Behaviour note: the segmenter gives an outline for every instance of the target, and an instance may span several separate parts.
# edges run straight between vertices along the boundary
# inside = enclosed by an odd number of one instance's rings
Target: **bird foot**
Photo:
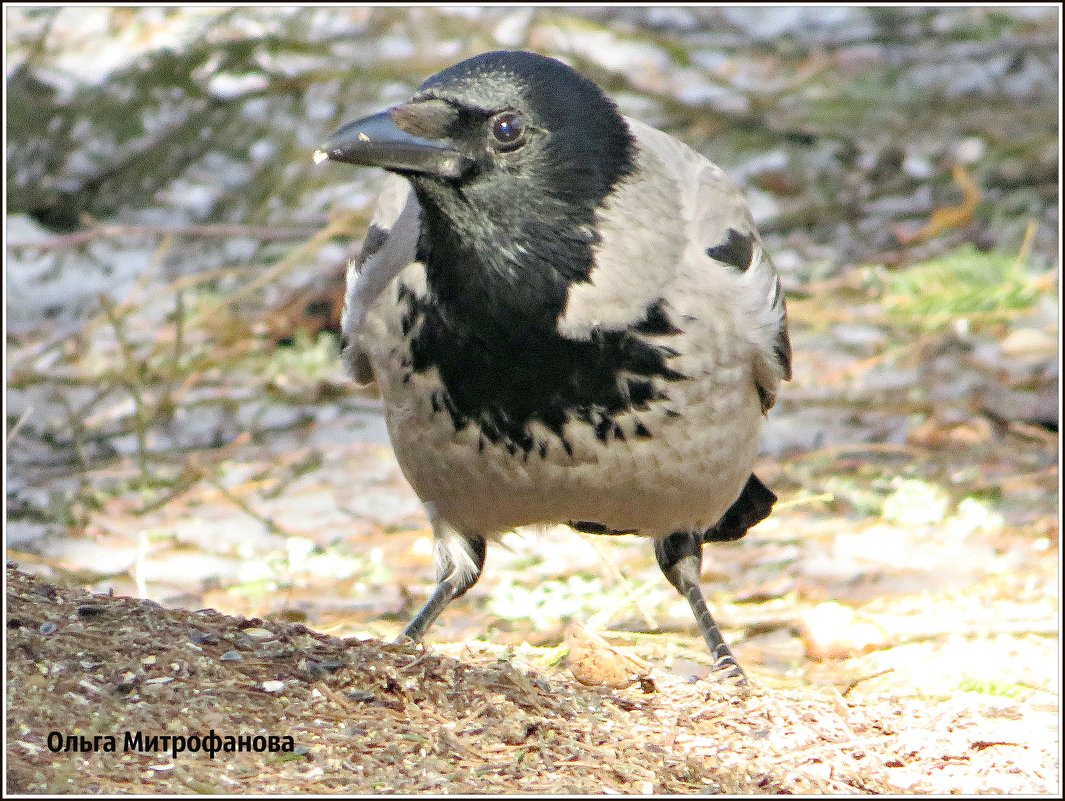
[[[716,680],[740,688],[749,687],[750,683],[745,673],[730,652],[718,655],[712,668],[712,672]]]

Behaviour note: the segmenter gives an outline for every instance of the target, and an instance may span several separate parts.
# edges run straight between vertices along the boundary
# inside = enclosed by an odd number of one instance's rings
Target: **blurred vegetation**
[[[984,326],[1004,323],[1016,316],[1017,312],[1032,310],[1042,291],[1046,291],[1042,274],[1034,274],[1018,257],[999,252],[981,253],[969,244],[935,259],[889,275],[883,302],[894,323],[925,331],[939,331],[965,321]]]

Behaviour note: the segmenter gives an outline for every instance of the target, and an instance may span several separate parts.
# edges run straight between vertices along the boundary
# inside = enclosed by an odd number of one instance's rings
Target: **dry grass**
[[[55,586],[8,567],[8,791],[23,793],[344,793],[509,792],[544,793],[889,793],[903,790],[941,792],[952,786],[964,792],[1052,791],[1058,749],[1051,741],[1039,745],[1038,727],[1052,725],[1053,712],[1006,699],[955,700],[941,703],[887,698],[867,705],[848,701],[834,692],[798,693],[757,688],[747,693],[713,682],[691,683],[656,675],[656,692],[579,687],[564,671],[542,672],[464,650],[462,661],[412,646],[332,638],[297,625],[232,618],[207,609],[189,613],[147,602]],[[123,753],[123,733],[206,735],[212,729],[219,735],[290,735],[296,744],[293,753]],[[51,753],[46,742],[51,731],[86,736],[117,734],[115,753]]]

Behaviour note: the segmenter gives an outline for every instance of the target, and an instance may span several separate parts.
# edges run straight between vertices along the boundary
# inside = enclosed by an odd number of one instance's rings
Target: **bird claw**
[[[745,673],[726,646],[722,646],[719,650],[724,652],[715,654],[715,660],[712,671],[717,679],[731,684],[737,687],[749,687],[749,681]]]

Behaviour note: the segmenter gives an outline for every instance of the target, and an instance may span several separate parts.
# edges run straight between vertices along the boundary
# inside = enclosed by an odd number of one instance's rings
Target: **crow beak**
[[[460,151],[444,131],[445,115],[441,114],[440,101],[405,104],[349,123],[333,134],[327,143],[314,152],[314,160],[316,164],[328,159],[358,165],[380,167],[390,171],[423,174],[445,178],[458,178],[464,174],[473,161]]]

